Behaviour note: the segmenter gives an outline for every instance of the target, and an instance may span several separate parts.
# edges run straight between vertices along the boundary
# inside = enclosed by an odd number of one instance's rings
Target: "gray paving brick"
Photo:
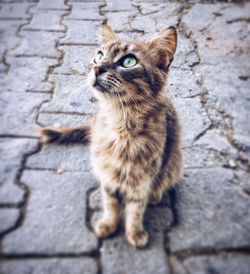
[[[140,5],[141,13],[141,14],[132,19],[131,24],[132,28],[143,31],[153,34],[157,31],[159,31],[168,26],[175,25],[177,25],[178,21],[178,17],[173,13],[181,6],[177,3],[171,3],[165,4],[159,3],[152,5],[152,3],[144,3]]]
[[[38,153],[29,157],[27,163],[27,167],[34,169],[55,169],[59,170],[60,169],[74,171],[87,171],[90,169],[89,158],[89,154],[88,147],[82,145],[66,146],[60,147],[62,146],[55,146],[47,145],[49,146],[44,146],[42,150]]]
[[[0,15],[0,19],[28,19],[32,16],[26,12],[28,11],[28,10],[31,5],[32,7],[32,3],[27,3],[23,2],[25,3],[11,3],[1,4]]]
[[[65,4],[65,1],[63,0],[52,0],[54,1],[46,0],[39,0],[38,5],[37,3],[36,8],[41,9],[57,9],[68,10],[69,8],[69,6]]]
[[[38,143],[36,140],[24,139],[0,138],[0,156],[1,154],[0,161],[0,204],[4,205],[7,204],[12,204],[21,202],[23,200],[24,190],[19,187],[19,186],[15,184],[18,173],[22,166],[22,163],[24,156],[36,150]],[[10,216],[10,220],[6,218],[6,226],[9,221],[13,220],[14,216],[16,216],[15,210],[9,212]],[[5,217],[7,215],[1,215]]]
[[[226,138],[227,137],[222,136],[219,130],[213,129],[215,130],[210,130],[206,132],[206,134],[201,137],[195,142],[196,146],[212,150],[216,150],[216,151],[220,152],[225,155],[228,154],[237,154],[237,150],[232,146]]]
[[[226,121],[221,113],[226,113],[232,117],[232,122],[234,130],[234,136],[241,145],[244,146],[248,145],[248,141],[250,133],[250,129],[248,125],[248,117],[250,113],[250,102],[248,99],[248,90],[249,80],[245,81],[240,80],[240,76],[250,69],[249,65],[245,64],[242,59],[242,65],[239,65],[238,61],[236,62],[231,61],[226,64],[221,63],[216,66],[208,65],[202,65],[199,70],[202,75],[207,75],[204,78],[204,86],[209,91],[207,104],[215,111],[211,111],[211,116],[214,121],[221,124],[226,123]],[[226,93],[220,92],[226,89]],[[246,115],[240,115],[243,111]],[[224,71],[222,76],[221,71]]]
[[[1,208],[0,211],[0,235],[8,230],[12,228],[14,228],[19,216],[19,211],[18,209],[10,208]]]
[[[21,259],[15,260],[16,259],[10,260],[2,260],[0,266],[0,270],[2,274],[30,274],[32,270],[32,272],[38,274],[50,273],[57,274],[89,274],[89,273],[93,274],[97,274],[98,270],[97,269],[97,265],[94,259],[88,258],[66,258],[54,259],[48,258],[50,259],[27,259],[19,260]]]
[[[135,10],[136,8],[132,6],[130,2],[126,2],[126,3],[122,0],[109,0],[103,8],[102,10],[105,11],[130,11],[134,9]]]
[[[101,26],[101,22],[85,21],[66,21],[65,19],[64,24],[67,28],[67,33],[65,37],[66,38],[61,39],[61,43],[64,44],[97,44],[97,38],[95,34],[97,29]]]
[[[87,124],[91,122],[91,117],[90,115],[68,114],[61,113],[57,114],[49,113],[40,113],[38,119],[38,124],[44,127],[46,126],[55,127],[68,127],[79,126],[85,124]]]
[[[190,170],[185,171],[185,178],[178,186],[176,198],[176,207],[178,214],[178,224],[169,232],[170,246],[171,251],[181,251],[191,249],[195,250],[203,248],[211,248],[215,247],[219,249],[228,248],[244,247],[248,245],[250,241],[250,233],[247,228],[250,224],[250,218],[249,209],[250,203],[248,195],[234,182],[234,176],[231,170],[218,167],[218,168]]]
[[[18,91],[19,93],[29,91],[50,92],[52,88],[51,84],[45,81],[45,80],[49,67],[57,64],[57,60],[49,59],[48,58],[32,57],[27,58],[25,57],[13,58],[15,57],[11,57],[7,60],[10,65],[10,68],[8,74],[0,80],[0,83],[2,90],[11,91],[15,92]]]
[[[20,26],[26,22],[25,20],[4,20],[4,24],[1,23],[0,26],[0,41],[1,39],[0,48],[0,61],[3,62],[3,57],[4,53],[11,49],[15,48],[20,42],[20,37],[17,36],[17,32]],[[4,71],[7,69],[4,64],[3,71]]]
[[[68,17],[64,19],[69,20],[93,20],[93,21],[97,20],[97,21],[101,20],[101,21],[105,19],[100,13],[100,9],[103,4],[102,3],[94,2],[89,2],[85,3],[74,3],[72,6],[72,8],[71,12]]]
[[[111,27],[112,25],[113,30],[117,32],[131,31],[132,29],[129,22],[138,12],[136,9],[131,11],[112,12],[106,12],[105,15],[110,25]]]
[[[77,46],[71,45],[69,46],[60,46],[59,49],[63,51],[64,55],[63,64],[55,69],[53,73],[57,73],[61,74],[63,73],[72,74],[86,74],[87,72],[88,66],[90,63],[91,59],[93,59],[95,54],[96,48],[97,47],[85,46]]]
[[[224,158],[221,154],[217,152],[212,149],[208,149],[201,146],[202,147],[195,145],[191,146],[188,146],[183,148],[184,158],[184,167],[189,169],[190,168],[200,168],[209,167],[209,168],[218,166],[222,166],[227,164],[227,159]]]
[[[54,58],[58,58],[62,55],[61,54],[56,48],[56,43],[57,43],[59,39],[63,34],[55,32],[33,31],[23,31],[22,33],[21,31],[22,38],[19,46],[16,47],[15,50],[11,51],[12,56],[13,55],[23,55],[32,56],[32,55],[44,57]]]
[[[190,70],[184,70],[177,68],[170,68],[168,82],[169,93],[171,97],[172,96],[179,98],[183,98],[192,97],[203,94],[204,92],[200,86],[199,81],[199,80],[195,74]]]
[[[2,92],[0,100],[0,115],[2,124],[0,130],[0,135],[9,135],[32,136],[37,136],[38,124],[37,126],[36,121],[38,114],[38,109],[41,104],[45,101],[49,99],[48,94],[42,94],[14,92]]]
[[[172,64],[171,67],[176,67],[190,70],[190,67],[194,66],[195,64],[199,63],[199,57],[193,44],[190,40],[191,39],[186,38],[179,30],[178,35],[178,40],[176,52],[174,56],[174,59]]]
[[[25,30],[36,30],[55,31],[59,31],[63,32],[67,29],[65,27],[62,23],[61,25],[62,16],[66,13],[65,11],[57,10],[40,10],[36,8],[32,8],[31,11],[32,15],[32,19],[29,25],[28,25],[23,28]]]
[[[246,274],[249,272],[250,262],[250,257],[249,255],[229,253],[227,254],[222,254],[219,256],[205,256],[191,257],[184,260],[182,267],[179,262],[175,264],[175,270],[177,274],[186,274],[190,273],[195,274],[207,274],[209,271],[213,273],[241,274]]]
[[[182,126],[182,130],[185,134],[182,134],[182,142],[184,146],[188,146],[192,145],[195,140],[195,138],[201,134],[205,129],[209,127],[210,123],[210,122],[198,98],[186,99],[185,100],[175,98],[174,103],[180,114],[180,118]]]
[[[37,254],[56,254],[61,253],[68,254],[84,252],[89,252],[97,247],[97,238],[91,233],[86,226],[86,192],[91,185],[91,177],[89,173],[79,172],[65,172],[61,175],[51,171],[35,171],[25,171],[21,179],[29,188],[31,192],[24,222],[20,228],[5,236],[2,245],[3,253],[14,254],[30,253]]]
[[[86,78],[82,76],[70,75],[53,75],[50,79],[55,82],[56,85],[53,97],[51,101],[43,105],[41,109],[42,112],[55,112],[74,113],[78,113],[88,115],[94,112],[95,103],[93,100],[93,93],[87,88],[86,83]]]

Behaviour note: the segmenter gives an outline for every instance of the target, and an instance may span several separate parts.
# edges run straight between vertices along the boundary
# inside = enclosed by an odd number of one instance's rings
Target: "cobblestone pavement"
[[[48,0],[0,0],[0,120],[0,221],[1,249],[0,274],[28,274],[32,273],[73,274],[88,273],[109,274],[136,273],[151,274],[249,274],[250,264],[250,123],[250,61],[250,3],[205,2],[149,0],[78,1]],[[159,206],[149,208],[145,220],[150,233],[150,246],[143,250],[136,250],[128,245],[124,237],[122,226],[117,234],[107,240],[99,241],[92,232],[91,224],[101,212],[99,187],[90,170],[88,149],[80,146],[64,147],[40,146],[36,136],[38,127],[78,125],[89,119],[95,108],[95,100],[85,86],[86,66],[97,43],[95,32],[104,20],[118,32],[131,37],[146,38],[163,27],[173,25],[178,26],[179,38],[178,50],[169,75],[169,92],[182,118],[185,165],[184,175],[178,187],[169,194]]]

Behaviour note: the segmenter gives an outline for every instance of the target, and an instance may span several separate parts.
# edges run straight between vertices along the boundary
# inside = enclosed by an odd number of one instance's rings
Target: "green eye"
[[[137,62],[136,58],[135,58],[131,56],[127,57],[123,60],[122,65],[123,67],[128,68],[135,66],[137,63]]]
[[[100,50],[96,55],[94,59],[94,62],[97,63],[102,59],[103,55],[103,54]]]

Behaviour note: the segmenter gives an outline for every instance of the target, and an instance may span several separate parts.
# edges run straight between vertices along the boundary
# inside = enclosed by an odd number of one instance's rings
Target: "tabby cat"
[[[95,56],[88,75],[88,83],[98,101],[98,111],[93,119],[91,125],[74,128],[55,129],[51,128],[41,129],[40,137],[42,143],[56,143],[60,144],[79,143],[90,143],[91,159],[94,172],[101,184],[104,212],[102,217],[97,223],[94,229],[97,236],[101,238],[109,236],[116,231],[119,221],[122,203],[125,208],[125,228],[127,240],[136,247],[145,247],[148,242],[148,234],[145,230],[143,223],[143,216],[148,203],[156,203],[160,201],[164,192],[175,185],[180,175],[182,166],[182,156],[180,145],[178,117],[172,104],[166,93],[166,83],[170,64],[176,49],[177,41],[177,34],[174,27],[164,28],[154,39],[143,42],[120,40],[108,25],[104,25],[99,33],[101,40],[101,45]]]

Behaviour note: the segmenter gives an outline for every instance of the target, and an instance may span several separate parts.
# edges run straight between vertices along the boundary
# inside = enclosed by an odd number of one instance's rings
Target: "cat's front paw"
[[[127,236],[127,241],[128,239],[129,243],[138,248],[142,248],[146,246],[148,243],[149,238],[148,234],[145,230],[141,230],[141,231],[132,232],[128,232],[126,236]]]
[[[117,226],[113,224],[107,220],[102,220],[102,219],[98,221],[94,228],[95,233],[98,238],[104,238],[109,236],[113,234],[116,230]]]

